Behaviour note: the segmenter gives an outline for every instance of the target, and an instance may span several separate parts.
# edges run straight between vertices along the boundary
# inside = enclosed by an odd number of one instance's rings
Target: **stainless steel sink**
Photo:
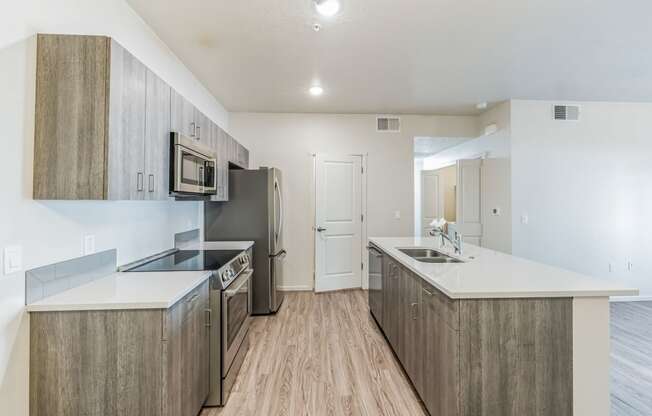
[[[448,257],[415,257],[414,256],[415,260],[426,263],[464,263],[461,260],[446,256]]]
[[[426,248],[399,248],[398,250],[407,255],[413,258],[418,261],[426,263],[463,263],[463,261],[453,257],[447,255],[435,250]]]

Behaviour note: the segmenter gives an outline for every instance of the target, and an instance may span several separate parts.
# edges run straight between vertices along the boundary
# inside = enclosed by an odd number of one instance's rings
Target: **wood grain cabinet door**
[[[403,359],[403,365],[415,388],[421,395],[423,390],[423,367],[428,363],[423,361],[423,349],[424,335],[422,325],[423,318],[421,288],[421,278],[416,276],[406,269],[403,269],[402,285],[403,289],[402,292],[404,303],[402,308],[404,314],[399,325],[402,331],[401,348]]]
[[[196,136],[195,110],[194,106],[181,95],[172,88],[171,95],[171,130],[179,133],[188,137],[193,138]]]
[[[216,194],[212,198],[213,201],[228,201],[228,136],[220,127],[215,124],[211,125],[212,133],[212,138],[213,148],[216,152],[217,166],[217,179]]]
[[[206,310],[208,306],[208,280],[174,305],[167,313],[167,360],[166,378],[167,394],[164,414],[168,416],[187,415],[194,415],[198,414],[208,394],[208,359],[209,347],[208,328],[206,324]]]
[[[211,126],[212,122],[208,117],[199,111],[200,110],[195,109],[194,116],[194,120],[196,124],[196,138],[200,145],[208,148],[212,148],[212,131]]]
[[[108,199],[115,200],[137,200],[145,198],[145,169],[144,165],[145,151],[145,127],[147,68],[132,55],[115,41],[111,39],[110,50],[109,131],[108,141],[107,188]]]
[[[426,407],[431,415],[437,415],[456,416],[460,414],[459,403],[460,364],[459,359],[460,333],[448,324],[443,317],[443,307],[437,297],[438,292],[428,284],[422,283],[422,309],[421,330],[423,338],[421,356],[423,367],[422,386],[419,392]]]
[[[387,299],[389,306],[387,309],[387,316],[385,332],[388,339],[397,356],[401,357],[400,346],[399,325],[401,300],[400,297],[400,281],[401,279],[399,266],[392,260],[388,261],[389,273],[389,288]]]
[[[105,170],[106,166],[107,108],[107,75],[109,71],[109,39],[103,36],[48,35],[38,34],[37,40],[34,150],[33,199],[50,200],[101,200],[106,198]]]
[[[147,74],[146,126],[145,145],[146,200],[169,200],[169,195],[170,136],[171,126],[170,110],[171,100],[171,90],[170,86],[148,69]]]

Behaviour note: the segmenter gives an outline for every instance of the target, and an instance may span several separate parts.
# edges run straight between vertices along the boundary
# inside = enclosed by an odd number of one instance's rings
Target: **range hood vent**
[[[576,105],[553,105],[553,119],[563,121],[578,121],[580,113],[580,107]]]
[[[377,132],[400,132],[400,118],[393,116],[377,116],[377,123],[376,128]]]

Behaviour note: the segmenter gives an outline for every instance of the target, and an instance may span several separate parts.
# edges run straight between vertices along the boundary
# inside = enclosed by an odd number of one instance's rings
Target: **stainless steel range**
[[[135,265],[123,271],[130,272],[165,271],[210,270],[214,271],[210,283],[210,394],[204,406],[224,406],[249,347],[248,332],[252,310],[252,282],[253,268],[251,270],[252,248],[245,251],[239,250],[179,250]]]

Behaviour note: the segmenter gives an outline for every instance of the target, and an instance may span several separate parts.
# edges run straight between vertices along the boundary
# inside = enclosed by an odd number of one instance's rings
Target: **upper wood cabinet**
[[[114,40],[103,36],[67,35],[41,35],[37,37],[36,99],[33,199],[58,200],[169,200],[170,131],[176,131],[195,139],[198,143],[215,151],[218,159],[218,190],[211,200],[228,201],[228,163],[244,168],[248,167],[249,152]]]
[[[37,47],[36,102],[34,166],[34,199],[138,200],[143,199],[166,199],[167,158],[162,149],[167,147],[164,134],[169,134],[169,89],[137,59],[112,39],[98,36],[55,35],[38,35]]]
[[[169,198],[169,178],[171,115],[170,109],[171,101],[171,90],[170,86],[148,69],[147,78],[146,130],[145,151],[146,192],[145,197],[149,200],[163,200]]]
[[[212,145],[212,131],[211,127],[214,123],[209,118],[196,108],[187,100],[172,88],[171,105],[171,130],[175,131],[195,140],[202,145],[208,147]]]

